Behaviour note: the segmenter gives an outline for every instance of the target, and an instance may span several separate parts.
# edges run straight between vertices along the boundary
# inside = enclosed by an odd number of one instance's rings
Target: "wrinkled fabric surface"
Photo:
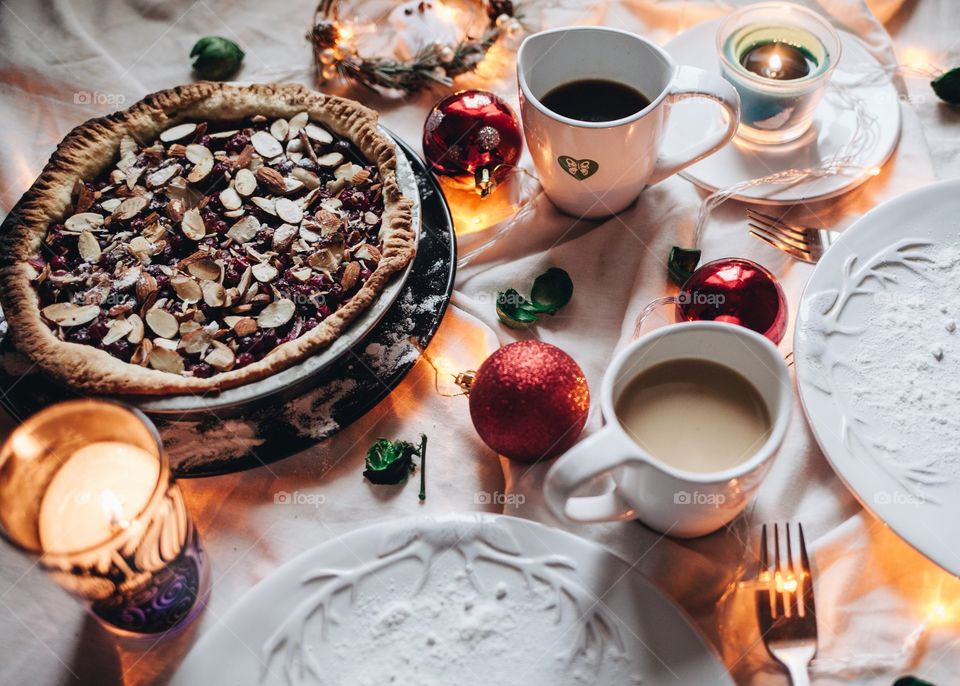
[[[189,631],[144,651],[115,645],[70,598],[8,546],[0,547],[0,682],[40,684],[142,684],[163,678],[191,645],[257,582],[302,551],[353,528],[407,515],[465,510],[501,511],[565,528],[608,547],[653,579],[688,611],[728,664],[738,683],[783,684],[787,678],[768,660],[740,596],[726,592],[741,571],[762,520],[802,520],[815,558],[820,632],[815,683],[888,684],[909,671],[940,685],[954,683],[960,668],[960,614],[960,584],[921,556],[861,507],[836,476],[815,444],[797,402],[786,440],[753,506],[726,530],[691,542],[665,538],[636,522],[573,526],[557,522],[541,503],[540,488],[548,463],[529,467],[498,459],[473,432],[465,398],[438,394],[433,369],[421,360],[400,387],[375,410],[341,434],[290,459],[246,473],[182,482],[187,499],[212,559],[214,584],[209,610]],[[677,176],[647,190],[636,205],[606,222],[577,221],[557,212],[528,175],[518,175],[514,184],[481,204],[470,196],[451,195],[463,255],[490,241],[508,220],[511,229],[459,271],[453,304],[429,353],[441,371],[473,369],[500,344],[534,336],[563,348],[581,364],[597,399],[602,375],[614,353],[630,340],[635,316],[649,301],[669,292],[664,261],[671,245],[689,243],[702,193]],[[303,38],[312,17],[313,3],[210,0],[6,0],[0,3],[0,204],[5,214],[34,179],[59,140],[80,121],[130,105],[145,94],[191,80],[188,52],[199,36],[218,33],[240,42],[247,54],[240,81],[288,80],[311,84],[310,48]],[[791,219],[843,229],[876,204],[935,180],[960,176],[960,111],[937,104],[924,78],[899,78],[904,126],[899,148],[880,175],[839,200],[794,208]],[[938,0],[823,0],[810,4],[862,38],[880,62],[948,66],[960,62],[960,4]],[[527,2],[528,19],[542,26],[595,22],[634,30],[662,44],[687,26],[731,11],[721,3],[641,0],[554,4]],[[711,215],[703,241],[704,260],[734,255],[757,259],[781,278],[793,314],[810,269],[750,238],[745,230],[744,205],[729,201]],[[505,329],[498,322],[492,305],[498,289],[525,286],[548,266],[561,266],[573,276],[576,297],[561,313],[527,334]],[[372,488],[360,478],[365,450],[378,436],[413,439],[423,430],[430,436],[429,493],[425,505],[417,501],[415,481],[393,491]],[[378,109],[389,128],[418,147],[423,120],[439,92],[398,100],[340,86],[336,89]],[[517,104],[512,57],[505,50],[478,76],[465,77],[460,84],[489,88]],[[274,503],[281,491],[311,495],[300,506]],[[595,401],[587,432],[602,425]],[[510,494],[505,507],[488,494]],[[780,348],[791,350],[792,327]],[[17,418],[3,417],[3,434]],[[938,601],[946,612],[930,616]],[[662,314],[646,327],[665,324]]]

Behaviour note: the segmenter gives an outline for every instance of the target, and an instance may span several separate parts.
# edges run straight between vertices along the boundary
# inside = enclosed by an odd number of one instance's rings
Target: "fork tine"
[[[814,598],[812,574],[806,547],[802,525],[798,521],[800,559],[802,575],[803,589],[803,604],[806,613],[815,617],[815,605]]]
[[[783,221],[782,219],[773,217],[748,208],[747,213],[749,218],[769,228],[792,234],[799,238],[804,239],[808,233],[802,228],[796,227]]]
[[[751,222],[747,224],[752,228],[768,234],[775,238],[804,252],[810,253],[810,245],[806,238],[799,238],[783,233],[777,228],[766,228]]]
[[[800,611],[798,607],[800,596],[800,589],[798,577],[802,575],[796,575],[796,569],[793,556],[790,523],[786,521],[785,528],[788,580],[792,579],[795,583],[791,592],[785,585],[785,595],[788,600],[787,607],[788,616],[800,616]]]
[[[767,526],[764,522],[762,526],[760,546],[760,562],[758,572],[758,582],[763,582],[764,586],[763,590],[758,590],[757,603],[758,601],[758,609],[766,622],[772,621],[773,599],[773,576],[769,564],[768,546],[769,541]]]
[[[759,232],[755,231],[748,232],[776,249],[781,251],[803,262],[813,263],[812,255],[797,249]]]
[[[775,521],[774,526],[774,582],[773,586],[775,599],[774,618],[780,618],[785,614],[784,601],[784,596],[777,588],[779,585],[782,589],[782,579],[783,577],[781,565],[779,526]]]

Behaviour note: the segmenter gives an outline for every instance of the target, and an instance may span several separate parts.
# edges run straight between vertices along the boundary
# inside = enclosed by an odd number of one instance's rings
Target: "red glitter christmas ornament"
[[[788,309],[782,288],[776,278],[764,267],[750,260],[739,258],[724,258],[707,263],[698,268],[681,287],[676,299],[676,321],[712,320],[737,324],[758,332],[777,344],[782,340],[786,329]]]
[[[589,391],[584,373],[570,356],[555,346],[538,341],[523,341],[503,346],[484,361],[469,386],[469,402],[471,418],[479,435],[490,448],[511,459],[530,463],[557,456],[571,447],[583,429],[589,412]]]
[[[511,173],[521,154],[523,146],[520,124],[514,112],[502,98],[490,92],[475,89],[460,91],[444,98],[433,107],[425,122],[422,143],[425,159],[437,175],[450,179],[466,188],[474,188],[482,196],[486,196]]]

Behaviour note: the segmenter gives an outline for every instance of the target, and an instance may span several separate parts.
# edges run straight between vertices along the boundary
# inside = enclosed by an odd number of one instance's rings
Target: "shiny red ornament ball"
[[[511,459],[530,463],[557,456],[571,447],[583,429],[588,416],[590,395],[585,375],[576,362],[567,354],[555,346],[538,341],[523,341],[504,346],[487,358],[478,370],[469,390],[470,416],[480,437],[490,448]]]
[[[473,188],[485,195],[498,183],[502,182],[512,171],[522,152],[523,140],[519,121],[511,108],[501,97],[487,91],[472,89],[457,92],[443,99],[434,106],[425,121],[422,144],[425,159],[436,174],[460,181],[464,187]]]
[[[782,289],[776,278],[764,267],[750,260],[739,258],[724,258],[707,263],[698,268],[682,286],[677,296],[676,321],[694,321],[711,320],[737,324],[758,332],[777,344],[782,340],[787,326],[788,306]]]

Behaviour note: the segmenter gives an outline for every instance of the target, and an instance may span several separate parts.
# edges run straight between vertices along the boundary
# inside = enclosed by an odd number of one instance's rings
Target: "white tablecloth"
[[[654,579],[691,614],[725,659],[739,683],[785,683],[731,603],[722,602],[761,520],[802,520],[815,554],[821,634],[816,683],[888,684],[908,671],[940,684],[956,683],[960,667],[960,585],[866,513],[840,483],[814,443],[797,405],[785,444],[755,503],[741,519],[715,535],[692,541],[666,539],[636,522],[570,527],[555,521],[538,497],[546,465],[531,467],[503,462],[480,442],[470,424],[465,399],[437,395],[431,368],[421,361],[397,390],[374,411],[340,435],[285,461],[241,474],[182,482],[212,560],[214,585],[210,606],[200,622],[182,637],[141,652],[118,647],[60,590],[9,547],[0,547],[0,683],[148,683],[166,673],[199,634],[210,630],[243,593],[281,564],[312,545],[358,526],[410,514],[493,508],[566,528],[609,547]],[[312,0],[279,3],[219,0],[6,0],[0,3],[0,173],[0,204],[6,213],[36,176],[58,140],[79,121],[130,104],[147,93],[190,80],[188,52],[199,36],[216,33],[236,39],[248,53],[241,79],[310,81],[310,48],[302,38],[312,16]],[[459,271],[453,305],[429,353],[451,369],[473,368],[500,344],[532,335],[562,347],[581,364],[595,393],[612,354],[629,339],[634,316],[647,302],[668,290],[664,263],[670,245],[688,243],[702,194],[685,181],[674,177],[646,191],[638,205],[603,223],[576,221],[556,212],[543,195],[533,197],[530,213],[490,249]],[[899,149],[877,178],[840,200],[795,210],[797,220],[842,228],[880,202],[936,179],[960,176],[960,111],[937,104],[923,78],[902,81],[904,126]],[[870,4],[882,25],[860,0],[822,0],[817,7],[866,41],[879,59],[948,66],[960,62],[960,5],[949,0],[879,0]],[[689,25],[729,11],[723,4],[640,0],[567,4],[535,18],[553,23],[602,23],[634,30],[662,43]],[[421,430],[431,435],[430,494],[420,505],[412,482],[388,499],[378,498],[360,478],[365,447],[378,436],[415,438]],[[497,290],[525,284],[550,264],[571,272],[577,294],[559,316],[522,335],[497,323],[492,302]],[[746,236],[742,205],[727,203],[710,218],[703,246],[705,259],[734,255],[753,257],[781,277],[793,310],[810,270]],[[417,145],[426,111],[439,94],[395,100],[347,90],[382,112],[388,127]],[[480,205],[454,197],[462,254],[489,239],[496,227],[468,233],[513,210],[506,191]],[[500,68],[463,82],[497,91],[517,104],[509,55]],[[325,496],[320,506],[274,504],[279,490]],[[502,508],[482,504],[481,493],[510,493],[523,503]],[[587,432],[600,426],[599,412],[592,413]],[[789,352],[792,329],[780,347]]]

